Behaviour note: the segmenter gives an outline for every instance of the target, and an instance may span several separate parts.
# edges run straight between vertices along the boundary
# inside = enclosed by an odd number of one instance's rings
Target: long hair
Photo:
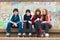
[[[37,15],[37,12],[39,12],[39,16],[38,14],[39,18],[41,16],[41,12],[40,9],[36,9],[35,12],[34,16],[36,19]]]
[[[45,10],[46,14],[46,21],[48,21],[48,10],[46,9],[42,9]],[[42,12],[42,17],[44,15]]]

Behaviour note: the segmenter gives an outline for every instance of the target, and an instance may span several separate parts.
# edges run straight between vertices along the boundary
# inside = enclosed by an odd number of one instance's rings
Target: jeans
[[[40,21],[36,21],[34,25],[35,29],[36,29],[36,33],[40,34],[38,33],[41,33],[39,31],[41,28],[41,22]]]
[[[29,33],[32,33],[32,24],[25,22],[24,21],[23,28],[23,33],[26,33],[27,26],[29,29]]]
[[[42,23],[41,26],[42,24],[42,29],[45,30],[45,33],[48,33],[49,29],[53,26],[47,23]]]
[[[8,22],[6,30],[8,34],[9,32],[10,34],[11,30],[13,23],[9,22]],[[22,33],[22,22],[20,22],[16,25],[18,25],[18,33]]]

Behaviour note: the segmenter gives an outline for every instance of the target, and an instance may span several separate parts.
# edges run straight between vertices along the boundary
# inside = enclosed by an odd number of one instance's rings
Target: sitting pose
[[[23,36],[26,36],[26,30],[28,27],[29,31],[29,36],[32,36],[32,26],[31,17],[32,17],[31,13],[29,9],[28,10],[27,8],[26,13],[24,16],[23,28]]]
[[[45,30],[45,37],[48,37],[49,35],[48,30],[49,32],[49,30],[52,26],[51,21],[51,17],[46,9],[43,9],[42,12],[42,29]]]
[[[18,29],[18,36],[21,36],[22,30],[22,23],[21,16],[20,16],[17,8],[16,7],[13,11],[13,15],[11,16],[10,20],[7,25],[6,32],[7,32],[6,35],[7,36],[9,37],[10,35],[12,26],[15,27],[19,28]]]
[[[41,13],[40,9],[36,9],[34,16],[32,18],[32,23],[34,26],[36,30],[36,36],[40,36],[41,30],[42,30],[41,27]]]

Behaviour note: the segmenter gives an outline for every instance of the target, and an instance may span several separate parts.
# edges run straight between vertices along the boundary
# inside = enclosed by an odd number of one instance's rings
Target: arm
[[[28,23],[32,24],[32,15],[29,16],[31,17],[29,21],[28,19]]]
[[[11,15],[8,22],[14,23],[15,22],[11,21],[13,15]]]
[[[49,18],[49,16],[47,16],[48,18],[47,20],[43,21],[43,17],[40,18],[42,19],[40,19],[42,23],[48,23]]]
[[[41,15],[40,21],[42,22],[42,17]]]
[[[23,22],[27,22],[27,18],[26,15],[24,15],[23,20]]]
[[[51,15],[48,15],[48,21],[47,22],[52,25],[51,19]]]

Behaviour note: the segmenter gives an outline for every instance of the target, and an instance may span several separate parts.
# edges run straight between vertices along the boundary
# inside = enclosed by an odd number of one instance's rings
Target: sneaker
[[[18,33],[18,37],[22,37],[21,33]]]
[[[9,37],[10,37],[10,33],[6,33],[6,36]]]
[[[45,37],[49,37],[49,34],[47,33],[45,33]]]
[[[39,36],[44,37],[43,33],[42,35]]]
[[[29,36],[32,36],[31,32],[30,34],[29,32]]]
[[[24,38],[26,35],[24,32],[23,34]]]

